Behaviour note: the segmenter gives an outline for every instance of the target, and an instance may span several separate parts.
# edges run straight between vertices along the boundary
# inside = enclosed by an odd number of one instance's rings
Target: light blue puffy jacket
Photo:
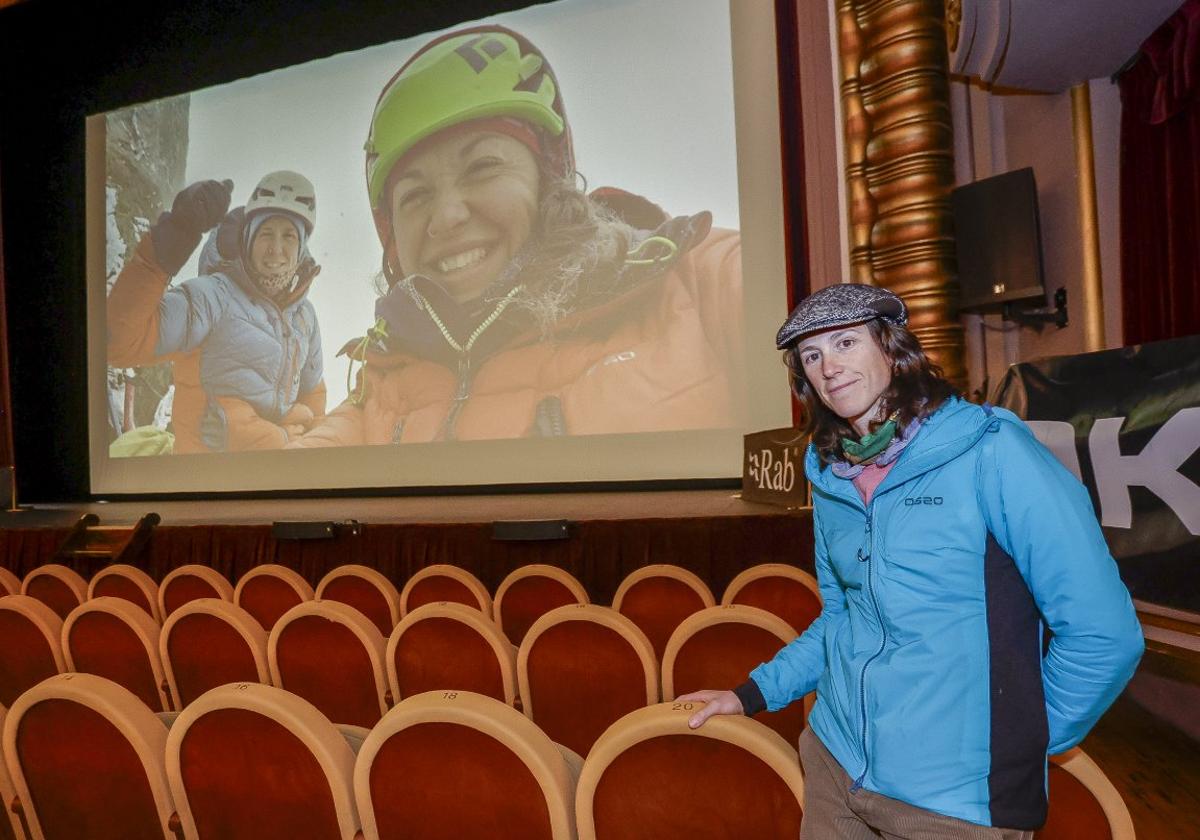
[[[859,786],[922,808],[983,825],[1030,830],[1042,824],[1046,811],[1046,753],[1059,753],[1079,743],[1131,677],[1144,647],[1132,602],[1106,546],[1086,490],[1012,413],[951,399],[928,418],[865,506],[850,480],[837,478],[810,446],[805,467],[813,487],[817,574],[824,603],[820,617],[797,639],[750,675],[773,711],[816,689],[817,701],[809,719],[813,731]],[[1043,622],[1052,634],[1044,654]]]
[[[247,276],[239,258],[224,258],[218,246],[219,234],[228,237],[227,227],[241,229],[233,223],[212,230],[200,254],[200,276],[172,286],[164,293],[159,308],[158,356],[200,349],[200,379],[208,400],[199,425],[204,444],[215,451],[226,449],[227,421],[215,397],[236,397],[249,403],[260,417],[278,424],[300,395],[312,391],[323,379],[323,366],[320,333],[315,310],[306,295],[315,267],[306,252],[301,264],[301,282],[282,306],[262,294]]]

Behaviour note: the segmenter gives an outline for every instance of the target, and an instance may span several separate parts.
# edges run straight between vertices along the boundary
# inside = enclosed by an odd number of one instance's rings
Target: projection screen
[[[790,424],[788,381],[772,338],[787,313],[774,22],[770,4],[722,0],[561,0],[88,118],[89,424],[92,493],[99,495],[422,487],[721,478],[740,475],[742,434]],[[437,38],[490,23],[505,28],[441,40],[394,80],[407,61]],[[563,148],[572,149],[576,176],[564,178]],[[230,182],[229,213],[221,211],[217,185]]]

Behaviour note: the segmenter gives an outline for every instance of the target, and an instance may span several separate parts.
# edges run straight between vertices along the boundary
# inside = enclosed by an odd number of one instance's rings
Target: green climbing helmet
[[[398,71],[382,90],[373,114],[366,146],[366,178],[372,210],[387,213],[381,199],[387,177],[399,159],[423,139],[449,127],[477,119],[503,117],[520,119],[540,131],[546,144],[543,153],[564,175],[573,171],[569,133],[557,82],[545,56],[524,37],[503,27],[487,26],[455,32],[427,44]]]

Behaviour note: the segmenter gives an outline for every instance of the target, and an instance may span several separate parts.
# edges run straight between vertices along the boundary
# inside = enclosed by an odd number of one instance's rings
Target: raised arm
[[[108,298],[108,363],[112,366],[133,366],[150,363],[158,357],[181,349],[177,336],[185,332],[181,327],[188,325],[187,333],[194,337],[200,326],[192,316],[193,299],[181,290],[166,291],[169,281],[194,251],[203,233],[220,222],[228,208],[233,182],[204,181],[190,186],[176,195],[171,211],[165,212],[138,245],[116,280]],[[178,325],[174,330],[163,330],[164,323]]]

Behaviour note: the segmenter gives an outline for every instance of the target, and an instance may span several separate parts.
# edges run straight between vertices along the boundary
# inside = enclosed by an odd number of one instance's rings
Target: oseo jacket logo
[[[904,506],[930,505],[935,505],[939,506],[943,504],[943,497],[939,496],[921,496],[917,497],[904,498]]]

